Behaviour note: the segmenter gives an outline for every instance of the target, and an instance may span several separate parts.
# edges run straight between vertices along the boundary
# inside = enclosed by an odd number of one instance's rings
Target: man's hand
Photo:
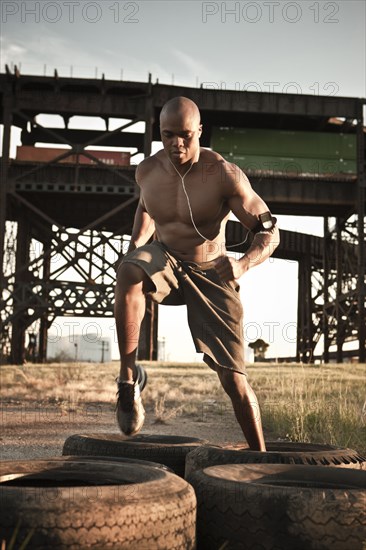
[[[226,282],[231,280],[238,279],[246,272],[248,268],[245,261],[245,255],[239,260],[235,260],[234,258],[224,255],[219,257],[215,261],[215,267],[218,274],[222,281]]]

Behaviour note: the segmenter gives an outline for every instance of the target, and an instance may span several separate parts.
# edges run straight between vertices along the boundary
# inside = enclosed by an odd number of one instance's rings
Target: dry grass
[[[293,441],[317,442],[350,447],[365,452],[366,448],[365,375],[366,366],[353,364],[329,365],[263,365],[250,369],[252,374],[251,379],[256,390],[261,404],[263,421],[264,425],[278,434]]]
[[[165,400],[165,396],[161,396],[155,403],[154,409],[155,417],[154,424],[166,424],[172,419],[181,414],[183,407],[182,405],[177,407],[167,407]]]
[[[281,365],[267,364],[248,365],[249,379],[257,394],[260,403],[264,428],[274,436],[296,441],[308,441],[346,446],[356,449],[360,452],[366,452],[366,410],[364,385],[366,366],[353,364],[333,365]],[[105,364],[60,364],[16,366],[4,366],[0,368],[2,402],[29,407],[52,403],[63,411],[77,410],[91,403],[113,408],[115,401],[115,378],[118,373],[118,362]],[[202,422],[231,412],[231,404],[219,384],[216,374],[203,364],[193,364],[143,363],[147,368],[149,379],[144,395],[144,406],[154,415],[156,423],[167,423],[176,416],[184,417]]]

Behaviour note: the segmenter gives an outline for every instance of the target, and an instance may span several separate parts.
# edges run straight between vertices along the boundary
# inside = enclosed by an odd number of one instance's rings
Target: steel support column
[[[298,300],[298,316],[297,339],[297,359],[306,363],[311,361],[313,352],[312,317],[311,275],[311,258],[309,252],[299,263]]]
[[[139,346],[138,355],[139,359],[150,360],[157,360],[157,339],[158,317],[158,305],[148,298],[145,315],[141,326]],[[155,122],[151,80],[151,74],[149,74],[148,94],[146,98],[145,113],[145,124],[144,147],[144,157],[146,158],[151,155],[151,150],[153,134],[153,126]]]
[[[359,362],[363,364],[366,360],[366,322],[365,317],[366,313],[365,309],[366,289],[365,275],[366,271],[365,244],[365,232],[364,228],[365,210],[365,188],[366,184],[365,177],[365,144],[363,118],[363,102],[360,101],[360,108],[359,117],[357,123],[357,167],[358,189],[357,211],[358,223],[358,286],[357,290],[358,308],[358,328],[359,350]]]
[[[5,229],[7,210],[7,192],[8,172],[10,148],[11,129],[12,121],[12,99],[10,95],[4,95],[3,102],[4,106],[3,111],[3,141],[1,165],[0,199],[0,299],[4,288],[4,267],[3,263],[4,259]]]
[[[342,249],[342,232],[341,221],[338,217],[336,220],[336,329],[337,363],[343,363],[343,331],[342,329],[343,325],[341,301],[342,293],[342,276],[343,272]]]
[[[322,326],[324,346],[323,357],[324,363],[329,363],[329,324],[327,306],[329,302],[329,277],[330,273],[329,268],[329,227],[328,218],[325,216],[324,221],[323,253],[323,321]]]
[[[0,302],[3,298],[3,293],[5,289],[4,256],[7,212],[7,199],[8,173],[10,145],[12,118],[12,99],[10,95],[4,93],[3,100],[3,141],[1,165],[0,198]],[[2,341],[0,344],[0,364],[3,364],[4,359],[3,354],[7,355]],[[3,318],[1,314],[0,321],[0,334],[3,334]]]
[[[305,272],[305,291],[306,317],[306,346],[304,350],[304,356],[303,361],[307,363],[312,362],[313,350],[313,321],[312,316],[313,312],[312,289],[312,265],[310,251],[305,258],[305,263],[306,267]]]
[[[15,279],[14,288],[14,295],[16,295],[18,289],[21,289],[27,281],[29,273],[28,270],[20,269],[24,266],[28,264],[29,260],[30,244],[31,238],[29,218],[25,209],[21,209],[21,214],[18,223],[17,241],[16,262],[16,272],[18,272]],[[11,339],[12,357],[13,364],[23,364],[25,356],[25,346],[26,312],[22,303],[14,302],[14,319],[12,325],[12,335]]]
[[[47,358],[47,338],[49,325],[48,316],[48,311],[47,309],[42,315],[40,319],[39,337],[38,354],[38,361],[43,364]],[[49,280],[51,268],[51,259],[50,255],[44,256],[43,265],[43,281],[46,282]],[[46,288],[44,288],[43,293],[43,297],[45,302],[49,303],[49,297]],[[52,244],[50,242],[44,243],[44,247],[48,247]]]
[[[146,98],[145,111],[145,123],[144,146],[144,156],[145,158],[151,155],[151,147],[153,135],[154,115],[154,109],[152,91],[151,78],[151,74],[149,74],[148,94]]]
[[[302,265],[302,261],[299,261],[298,270],[298,293],[297,316],[297,329],[296,352],[296,359],[298,362],[302,360],[303,339],[305,322],[304,321],[305,316],[304,309],[304,304],[300,297],[303,296],[303,284]]]
[[[139,343],[138,348],[138,359],[151,361],[153,360],[157,360],[157,340],[158,318],[158,305],[149,299],[147,301],[146,312],[141,326]]]

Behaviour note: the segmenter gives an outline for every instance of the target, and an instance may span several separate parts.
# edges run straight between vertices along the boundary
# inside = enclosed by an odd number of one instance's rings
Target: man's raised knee
[[[127,291],[133,288],[140,287],[143,292],[148,292],[153,286],[151,281],[143,269],[137,265],[130,262],[125,262],[120,265],[118,270],[116,283],[119,290],[123,291]]]

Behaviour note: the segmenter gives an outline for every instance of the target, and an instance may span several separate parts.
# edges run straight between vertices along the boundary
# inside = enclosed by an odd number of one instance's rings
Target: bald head
[[[200,114],[199,110],[197,106],[193,101],[186,97],[180,96],[171,99],[165,103],[161,111],[160,116],[160,123],[164,122],[167,118],[169,119],[173,117],[183,119],[181,118],[187,119],[191,122],[200,125]]]
[[[160,116],[160,132],[165,152],[171,161],[177,166],[193,161],[199,157],[200,146],[199,141],[202,131],[202,127],[200,121],[200,113],[196,104],[191,100],[185,97],[175,97],[168,101],[163,107]]]

